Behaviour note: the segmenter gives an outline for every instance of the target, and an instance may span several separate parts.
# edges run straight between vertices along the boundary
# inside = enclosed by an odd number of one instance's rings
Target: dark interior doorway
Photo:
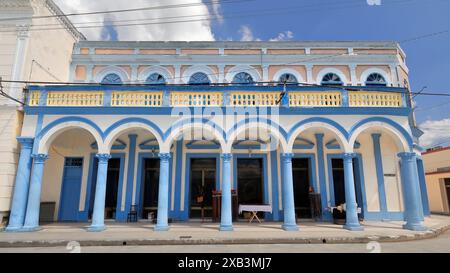
[[[154,213],[153,217],[157,217],[156,216],[158,205],[159,182],[160,166],[160,162],[159,158],[144,158],[143,180],[141,192],[141,206],[138,210],[140,213],[140,217],[144,219],[148,219],[149,213]]]
[[[332,159],[332,165],[333,185],[335,202],[335,206],[346,203],[345,196],[345,181],[344,172],[343,159]],[[357,160],[353,158],[353,164],[354,178],[356,198],[358,208],[361,208],[361,212],[363,211],[362,206],[363,206],[362,199],[362,193],[360,185],[359,165]],[[359,213],[359,217],[362,218],[363,217],[362,213]]]
[[[294,197],[296,217],[299,218],[311,218],[311,204],[309,196],[310,182],[310,164],[309,159],[305,158],[292,158],[293,172],[293,177]]]
[[[445,185],[447,196],[447,200],[449,208],[450,208],[450,178],[447,178],[443,181],[445,181]]]
[[[216,190],[216,158],[192,158],[190,164],[190,218],[208,218],[212,217],[212,192]]]
[[[238,199],[238,204],[255,204],[259,205],[264,204],[263,189],[263,162],[261,158],[237,158],[237,177]],[[258,217],[262,217],[264,213],[258,213]]]
[[[108,162],[107,178],[106,185],[105,210],[105,219],[116,219],[116,213],[118,201],[118,193],[120,177],[120,164],[121,166],[120,158],[111,158]],[[91,220],[94,206],[95,193],[97,178],[98,160],[96,157],[94,160],[94,171],[92,180],[92,184],[90,198],[89,217]]]

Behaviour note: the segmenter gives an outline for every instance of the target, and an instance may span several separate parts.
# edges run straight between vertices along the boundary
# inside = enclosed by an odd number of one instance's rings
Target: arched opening
[[[121,84],[123,82],[121,78],[118,74],[114,73],[109,73],[102,78],[101,83],[104,84]]]

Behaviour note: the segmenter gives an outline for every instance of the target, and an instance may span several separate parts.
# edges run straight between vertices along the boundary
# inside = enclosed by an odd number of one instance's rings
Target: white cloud
[[[254,39],[253,33],[250,27],[246,25],[242,25],[238,31],[241,36],[241,41],[253,41]]]
[[[269,41],[287,41],[293,39],[294,35],[293,32],[288,30],[289,31],[284,31],[279,33],[277,36],[277,37],[269,39]]]
[[[438,144],[446,142],[450,142],[450,118],[439,120],[429,120],[424,122],[419,125],[419,128],[424,131],[424,135],[420,138],[420,142],[422,146],[427,147],[431,147]]]
[[[190,20],[210,17],[210,13],[207,5],[201,4],[202,0],[132,0],[134,1],[120,0],[54,0],[65,13],[76,13],[94,11],[104,11],[139,8],[146,7],[196,3],[197,5],[188,7],[150,10],[132,12],[116,13],[113,14],[113,20],[147,20],[144,22],[164,22],[171,21]],[[111,38],[111,31],[116,31],[119,40],[135,40],[139,41],[143,40],[182,41],[212,41],[214,38],[209,20],[201,21],[165,24],[159,24],[127,26],[116,26],[119,24],[130,24],[143,23],[143,21],[127,22],[117,22],[105,30],[105,28],[78,28],[89,40],[101,40],[102,38]],[[75,16],[69,18],[75,23],[100,22],[95,24],[105,26],[105,21],[111,20],[107,14]],[[214,4],[211,8],[213,15],[219,18],[219,23],[222,18],[220,14],[220,4]],[[190,16],[192,15],[206,15],[198,17],[182,18],[182,16]],[[171,17],[176,19],[158,19],[152,20],[152,18],[163,18]],[[94,25],[90,23],[86,25]]]

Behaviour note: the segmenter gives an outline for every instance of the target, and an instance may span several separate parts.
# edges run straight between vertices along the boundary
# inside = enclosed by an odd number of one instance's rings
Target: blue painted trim
[[[316,141],[316,145],[318,161],[318,177],[319,181],[321,198],[322,208],[322,219],[325,220],[331,220],[332,216],[330,212],[326,209],[328,205],[327,198],[327,194],[325,176],[324,146],[323,139],[324,134],[315,134]]]
[[[102,131],[98,125],[94,122],[88,119],[83,117],[71,116],[66,116],[68,117],[63,117],[58,119],[51,122],[44,128],[38,133],[37,138],[41,139],[48,131],[59,124],[74,121],[84,123],[90,126],[96,130],[99,134],[104,139]]]
[[[283,127],[281,126],[277,123],[272,120],[264,118],[258,117],[256,118],[247,118],[236,123],[234,125],[231,129],[228,130],[225,139],[229,139],[230,136],[237,130],[241,127],[244,126],[248,125],[251,123],[261,123],[269,125],[279,129],[280,134],[286,139],[287,134]]]
[[[44,114],[39,114],[37,118],[36,126],[35,131],[35,135],[32,154],[38,154],[40,140],[41,140],[40,132],[42,131],[43,122],[44,118]]]
[[[220,149],[220,145],[217,141],[213,140],[211,141],[207,141],[210,143],[206,144],[199,144],[200,140],[192,140],[187,143],[186,144],[186,148],[189,149]]]
[[[381,147],[380,140],[381,134],[371,134],[373,144],[373,148],[375,160],[375,166],[377,177],[377,181],[379,200],[380,211],[382,214],[386,214],[388,210],[387,207],[384,176],[383,166],[383,162],[381,152]]]
[[[127,146],[125,142],[121,141],[120,139],[116,139],[115,143],[116,142],[120,143],[118,144],[113,144],[111,148],[111,150],[124,150],[126,147]],[[96,142],[95,141],[90,145],[92,149],[98,149],[98,146]]]
[[[250,158],[248,154],[241,154],[237,153],[239,154],[233,154],[233,189],[235,189],[238,191],[237,167],[237,160],[240,158],[250,159],[261,158],[263,162],[263,192],[264,190],[263,197],[263,202],[266,204],[270,203],[269,202],[269,196],[268,187],[269,189],[268,181],[267,160],[267,155],[265,154],[252,154]],[[272,220],[273,218],[273,213],[266,213],[265,215],[265,219],[268,220]]]
[[[149,139],[148,139],[140,143],[139,146],[144,145],[148,145],[149,143],[156,142],[157,144],[157,139],[155,138],[151,138]]]
[[[325,123],[333,127],[339,131],[348,139],[348,134],[346,130],[339,124],[335,121],[328,118],[317,117],[313,117],[301,121],[295,124],[290,130],[288,134],[288,138],[286,139],[291,139],[295,131],[295,130],[304,125],[309,123],[318,122]]]
[[[129,118],[125,118],[116,122],[107,128],[104,133],[104,139],[115,129],[120,126],[129,123],[141,123],[150,127],[153,129],[162,137],[163,134],[162,131],[156,124],[149,120],[143,118],[135,117],[131,117]]]
[[[77,207],[78,207],[77,214],[77,218],[78,220],[80,216],[78,215],[80,214],[79,207],[79,202],[81,198],[81,193],[82,179],[84,175],[83,172],[85,161],[84,157],[72,157],[68,156],[70,157],[64,157],[63,176],[62,174],[61,187],[59,196],[59,202],[58,217],[58,221],[61,221],[62,204],[61,200],[63,199],[63,193],[66,186],[64,182],[65,180],[66,169],[65,162],[67,158],[81,158],[83,162],[82,164],[81,171],[82,171],[80,179],[80,185],[79,183],[80,188]]]
[[[191,158],[212,158],[216,159],[216,189],[220,189],[220,162],[221,162],[219,153],[186,153],[186,160],[185,177],[184,181],[185,185],[184,200],[184,211],[180,207],[180,212],[181,220],[189,220],[190,204],[190,184]]]
[[[419,180],[422,200],[423,210],[425,216],[429,216],[430,215],[429,202],[427,191],[427,187],[426,183],[424,165],[423,160],[420,158],[417,159],[417,164]]]
[[[226,139],[224,130],[217,124],[210,120],[205,118],[188,118],[186,119],[180,120],[172,124],[168,130],[162,135],[164,141],[167,140],[168,136],[173,132],[171,131],[175,131],[179,128],[185,126],[186,124],[190,125],[194,125],[198,124],[203,125],[207,124],[210,125],[221,134],[224,139]]]
[[[333,139],[326,143],[326,144],[327,149],[334,150],[338,150],[342,148],[336,139]],[[361,145],[358,141],[355,141],[354,145],[354,149],[359,149]]]
[[[181,183],[183,183],[182,179],[181,179],[183,163],[183,140],[178,140],[176,143],[176,160],[174,166],[173,172],[175,172],[175,181],[174,202],[174,210],[171,210],[171,216],[175,219],[180,219],[181,217]]]
[[[275,221],[279,221],[283,219],[282,215],[283,215],[282,211],[279,206],[279,182],[280,184],[279,177],[278,159],[278,155],[277,151],[271,151],[270,153],[271,165],[270,164],[271,171],[272,193],[272,209],[273,207],[272,220]]]
[[[134,172],[135,168],[136,146],[137,137],[139,137],[135,134],[128,134],[129,142],[128,160],[127,173],[126,193],[125,204],[125,212],[126,212],[130,211],[131,207],[132,199],[133,188],[133,184],[135,176]]]

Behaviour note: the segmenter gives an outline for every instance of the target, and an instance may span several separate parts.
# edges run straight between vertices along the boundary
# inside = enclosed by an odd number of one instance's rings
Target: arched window
[[[162,75],[158,73],[153,73],[147,77],[146,82],[146,83],[153,84],[166,84],[166,80],[163,75]]]
[[[118,75],[114,73],[110,73],[103,77],[103,78],[101,82],[103,84],[121,84],[122,82],[122,80],[119,75]]]
[[[321,84],[326,85],[336,85],[340,86],[344,84],[343,83],[341,79],[337,74],[333,73],[327,73],[322,79]]]
[[[373,73],[369,75],[366,80],[366,86],[386,86],[387,84],[386,80],[385,79],[381,74],[377,73]]]
[[[237,84],[249,84],[254,83],[253,77],[248,73],[244,72],[238,72],[233,78],[232,83]]]
[[[192,75],[191,76],[189,80],[189,84],[209,84],[210,82],[209,78],[208,77],[205,73],[201,72],[197,72]]]
[[[298,83],[298,81],[296,77],[292,74],[288,73],[285,73],[280,76],[279,81],[283,83]]]

